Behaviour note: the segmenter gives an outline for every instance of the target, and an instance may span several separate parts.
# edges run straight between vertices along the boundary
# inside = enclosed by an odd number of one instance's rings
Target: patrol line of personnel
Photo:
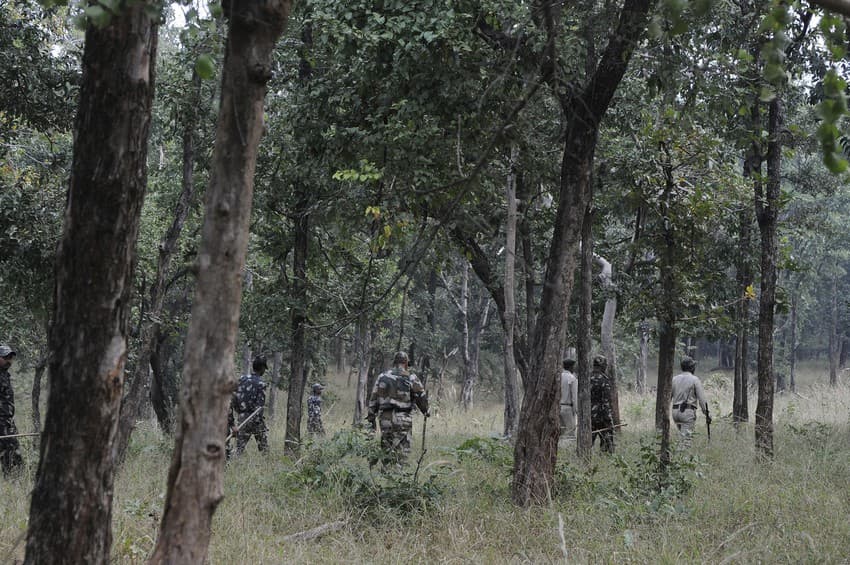
[[[706,397],[700,380],[694,373],[696,365],[693,359],[686,356],[681,361],[681,372],[672,379],[672,418],[678,429],[684,447],[690,447],[695,426],[697,408],[701,409],[709,425],[712,424]],[[592,445],[599,438],[601,451],[608,453],[614,453],[614,428],[610,378],[606,375],[607,359],[602,355],[598,355],[593,358],[590,380],[591,422]],[[563,361],[561,377],[560,421],[561,437],[575,438],[578,401],[578,381],[573,371],[576,361],[568,358]]]
[[[381,429],[381,444],[384,454],[383,464],[403,465],[410,453],[412,436],[412,411],[415,406],[426,418],[430,417],[428,398],[423,384],[409,368],[409,357],[401,350],[394,356],[393,367],[378,376],[370,395],[367,422]],[[251,374],[241,376],[233,396],[228,416],[228,430],[236,439],[236,455],[242,454],[251,438],[255,438],[259,451],[265,453],[268,449],[268,431],[263,412],[266,400],[265,389],[267,385],[262,379],[267,367],[266,357],[258,356],[253,361]],[[675,376],[672,383],[672,415],[685,447],[690,445],[695,425],[697,408],[701,409],[711,424],[705,393],[699,378],[694,375],[695,363],[689,356],[681,360],[682,373]],[[14,396],[9,369],[17,353],[8,345],[0,345],[0,453],[0,465],[5,476],[21,468],[23,463],[17,437],[1,437],[16,435]],[[614,430],[610,379],[606,373],[607,361],[603,355],[594,358],[590,380],[591,398],[591,426],[593,442],[599,437],[601,451],[609,453],[614,451]],[[575,360],[565,358],[561,378],[560,423],[563,437],[575,437],[578,401],[577,380],[573,372]],[[322,419],[322,393],[325,387],[316,382],[311,388],[312,393],[308,400],[308,434],[325,435]],[[229,445],[226,453],[230,457]]]

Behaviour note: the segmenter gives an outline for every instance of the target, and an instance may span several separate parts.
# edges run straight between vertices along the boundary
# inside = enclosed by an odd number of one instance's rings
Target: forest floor
[[[731,422],[731,375],[717,372],[704,378],[714,420],[710,443],[701,416],[691,451],[677,450],[667,488],[654,490],[656,457],[653,439],[654,396],[621,393],[621,415],[627,425],[617,437],[616,456],[604,456],[595,449],[589,467],[576,458],[574,442],[561,442],[556,484],[547,503],[524,510],[510,503],[511,446],[498,438],[502,425],[502,408],[495,398],[480,400],[472,411],[463,413],[452,399],[439,401],[427,426],[427,450],[414,482],[414,473],[421,450],[422,416],[414,417],[415,442],[408,472],[388,477],[365,463],[376,441],[350,427],[354,393],[343,376],[326,381],[325,424],[329,436],[306,446],[297,462],[283,456],[285,393],[277,394],[278,417],[270,423],[271,455],[261,456],[252,441],[244,456],[227,465],[224,498],[215,515],[209,564],[344,563],[849,563],[850,520],[845,519],[850,501],[850,391],[845,384],[830,390],[823,370],[808,369],[799,376],[797,393],[777,394],[774,410],[775,458],[761,463],[755,453],[752,423],[736,431]],[[113,563],[143,563],[152,550],[162,510],[171,445],[152,422],[142,422],[134,436],[126,464],[116,480],[113,513]],[[37,457],[31,440],[24,438],[28,472],[18,480],[0,480],[0,564],[22,558],[29,500]],[[21,432],[29,431],[27,382],[15,380]],[[327,533],[318,539],[300,540],[292,535],[326,525]],[[750,420],[755,412],[755,390],[750,398]]]

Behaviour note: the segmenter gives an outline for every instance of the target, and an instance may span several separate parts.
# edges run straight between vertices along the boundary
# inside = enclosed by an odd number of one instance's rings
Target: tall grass
[[[582,464],[574,455],[574,443],[562,442],[556,483],[548,502],[526,510],[510,504],[509,493],[512,448],[496,437],[502,426],[502,407],[493,399],[484,399],[466,414],[451,401],[441,400],[428,424],[425,456],[415,485],[411,473],[421,449],[421,417],[415,418],[415,441],[409,473],[388,477],[365,462],[371,439],[349,431],[354,392],[344,388],[344,378],[330,380],[325,408],[328,437],[306,447],[299,462],[283,457],[284,419],[271,422],[271,455],[261,456],[252,443],[244,456],[227,465],[225,497],[215,516],[209,562],[213,563],[553,563],[847,563],[850,523],[844,515],[850,504],[850,425],[850,389],[825,387],[822,369],[800,375],[798,393],[777,395],[775,405],[775,458],[767,463],[757,460],[751,424],[732,427],[730,375],[712,374],[704,378],[715,422],[708,443],[702,418],[691,450],[675,452],[674,481],[666,490],[649,489],[654,469],[654,397],[621,394],[622,417],[629,424],[617,437],[617,456],[608,458],[595,451],[590,467]],[[162,509],[171,442],[145,421],[134,436],[128,458],[115,483],[113,561],[120,563],[143,563],[152,549]],[[22,479],[0,482],[0,563],[22,557],[28,502],[37,454],[30,448],[25,455],[31,468]],[[315,540],[295,541],[286,537],[331,522],[336,528]],[[20,412],[26,412],[26,391],[17,384]],[[26,431],[29,415],[19,413],[18,424]],[[285,399],[281,394],[279,414],[283,414]]]

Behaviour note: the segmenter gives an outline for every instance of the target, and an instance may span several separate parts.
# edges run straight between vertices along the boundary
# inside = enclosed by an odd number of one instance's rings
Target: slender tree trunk
[[[755,444],[762,456],[773,457],[773,421],[774,375],[773,357],[774,341],[774,312],[776,301],[776,280],[777,224],[780,190],[781,156],[780,140],[782,116],[781,100],[778,96],[770,102],[768,124],[767,179],[764,193],[755,193],[755,201],[761,237],[761,291],[759,305],[758,393],[758,397],[755,416]]]
[[[48,364],[49,353],[46,348],[39,354],[39,359],[35,367],[32,389],[31,400],[31,404],[32,410],[31,419],[33,426],[33,432],[40,433],[42,428],[41,423],[41,408],[40,404],[41,396],[41,385],[43,376]]]
[[[674,363],[676,344],[676,328],[674,320],[668,318],[659,320],[659,358],[655,421],[656,431],[660,439],[659,460],[665,473],[671,460],[671,442],[670,433],[671,429],[669,413],[672,394],[672,381],[674,369]]]
[[[530,196],[528,188],[523,175],[517,175],[517,193],[522,209],[522,220],[518,225],[518,230],[521,242],[523,262],[525,309],[525,334],[530,337],[534,332],[534,322],[536,315],[535,292],[535,263],[531,235],[530,215],[531,211],[529,206]],[[523,355],[525,359],[530,358],[530,340],[526,339]]]
[[[749,336],[750,288],[753,283],[753,277],[749,259],[749,250],[751,243],[751,228],[752,218],[749,210],[742,210],[739,217],[739,233],[737,277],[739,302],[736,307],[736,322],[737,328],[733,386],[733,421],[736,426],[741,422],[746,422],[749,418],[748,396],[749,366]],[[745,161],[744,177],[753,178],[754,186],[761,182],[760,175],[761,166],[760,158],[752,152]]]
[[[123,463],[132,433],[141,414],[144,403],[148,400],[144,392],[152,390],[150,375],[151,356],[156,344],[166,291],[166,279],[181,233],[194,199],[194,134],[198,118],[198,106],[200,102],[201,81],[197,73],[193,73],[191,95],[185,105],[185,111],[183,134],[183,160],[181,190],[171,223],[159,246],[158,260],[154,279],[149,292],[149,300],[150,306],[140,327],[140,349],[128,392],[122,401],[116,449],[116,456],[119,464]],[[159,415],[162,411],[160,406],[155,412]]]
[[[636,382],[636,390],[639,394],[643,394],[647,391],[646,382],[647,376],[649,335],[650,329],[649,325],[644,319],[638,324],[639,340],[639,345],[638,364]]]
[[[72,170],[62,237],[56,259],[54,316],[49,339],[49,369],[50,387],[39,461],[30,507],[25,563],[107,563],[110,557],[112,504],[115,464],[114,442],[116,437],[127,349],[128,318],[137,235],[147,179],[146,162],[153,90],[157,27],[148,13],[148,2],[123,7],[103,28],[87,24],[82,65],[82,80],[76,121]]]
[[[150,563],[204,563],[207,555],[213,515],[223,496],[224,444],[228,407],[236,382],[233,363],[235,353],[242,288],[241,276],[246,255],[257,151],[263,128],[263,108],[267,84],[272,71],[272,52],[289,16],[290,1],[245,0],[221,4],[230,23],[223,66],[220,108],[211,174],[206,194],[205,215],[197,266],[197,281],[186,345],[179,423],[169,475],[161,528]]]
[[[513,437],[516,432],[519,399],[514,350],[514,333],[516,318],[516,301],[515,276],[516,254],[517,214],[516,182],[517,178],[516,170],[519,153],[517,144],[512,144],[511,149],[510,168],[506,184],[506,200],[507,208],[504,288],[505,296],[504,351],[503,358],[505,375],[504,386],[504,436]]]
[[[281,378],[281,370],[283,359],[283,354],[279,351],[275,351],[273,355],[273,361],[271,379],[271,385],[269,388],[269,392],[267,402],[267,407],[264,413],[269,421],[274,421],[276,414],[277,392],[280,386]]]
[[[838,335],[838,322],[839,318],[837,277],[833,276],[831,284],[830,326],[829,331],[829,383],[830,387],[836,387],[838,383],[839,360],[841,345],[841,341]]]
[[[576,330],[577,336],[576,342],[578,373],[578,399],[576,447],[578,457],[588,463],[591,457],[592,441],[591,405],[590,394],[592,316],[593,246],[592,230],[593,214],[589,207],[584,215],[582,232],[580,284],[579,299],[579,316]]]
[[[307,302],[307,262],[309,238],[309,197],[306,192],[300,196],[295,212],[294,254],[292,296],[294,303],[292,310],[291,369],[288,394],[285,445],[285,452],[296,457],[300,450],[301,439],[300,434],[305,380],[304,375],[306,363],[306,328],[307,314],[306,310]]]
[[[461,337],[461,353],[463,361],[463,383],[461,395],[461,404],[464,410],[468,410],[472,407],[473,397],[473,388],[475,376],[473,373],[472,361],[470,349],[470,340],[469,291],[469,263],[464,260],[461,269],[461,283],[460,296],[456,303],[461,319],[462,336]]]
[[[367,386],[371,359],[371,333],[367,314],[361,311],[357,333],[359,338],[357,343],[358,361],[359,365],[355,399],[355,407],[353,423],[355,426],[359,425],[367,413],[368,407],[367,403],[370,391]]]
[[[617,297],[613,280],[613,271],[611,263],[602,257],[595,255],[595,260],[602,267],[601,276],[603,292],[606,296],[600,332],[602,351],[607,360],[611,389],[611,402],[614,426],[618,426],[621,422],[619,405],[618,368],[614,338],[614,326],[617,308]],[[615,431],[619,432],[621,428],[617,427]]]
[[[796,372],[797,350],[798,346],[797,339],[798,293],[798,289],[793,292],[791,299],[790,319],[789,356],[789,387],[792,392],[796,392]]]

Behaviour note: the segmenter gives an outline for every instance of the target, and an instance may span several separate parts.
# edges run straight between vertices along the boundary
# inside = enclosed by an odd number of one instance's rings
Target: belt
[[[671,407],[674,409],[682,409],[680,410],[691,409],[696,410],[697,406],[687,403],[684,403],[680,404],[675,404]]]
[[[412,408],[405,409],[389,406],[391,407],[384,408],[380,408],[379,411],[383,413],[393,412],[410,413],[412,410]]]
[[[573,403],[562,403],[559,405],[564,406],[573,406]]]

